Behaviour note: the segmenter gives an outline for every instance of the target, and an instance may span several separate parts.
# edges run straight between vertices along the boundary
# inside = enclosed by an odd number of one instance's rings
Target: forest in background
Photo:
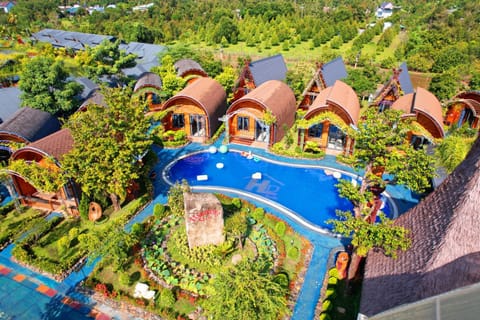
[[[356,79],[354,88],[361,97],[375,90],[373,83],[381,83],[387,75],[379,74],[378,69],[390,70],[406,60],[410,71],[418,71],[421,75],[414,75],[414,83],[428,87],[442,101],[448,100],[461,90],[480,88],[480,8],[475,2],[466,0],[436,1],[422,1],[402,0],[393,2],[395,8],[392,16],[382,20],[375,18],[375,12],[382,1],[353,0],[309,1],[294,1],[274,0],[270,1],[178,0],[130,1],[101,0],[87,1],[19,0],[11,13],[0,15],[1,32],[4,37],[19,35],[26,36],[44,28],[52,28],[116,36],[127,42],[133,41],[171,45],[180,44],[209,52],[231,64],[235,64],[246,57],[258,58],[278,53],[283,54],[292,73],[291,78],[310,77],[315,62],[326,62],[340,55],[349,66],[351,77]],[[71,14],[60,11],[59,5],[72,5],[79,2],[84,7]],[[85,8],[95,5],[103,6],[114,4],[116,8],[107,8],[102,12],[96,11],[90,14]],[[150,2],[155,4],[144,11],[134,10],[135,6]],[[384,22],[390,22],[393,26],[384,30]],[[362,77],[370,79],[366,81],[357,80]]]

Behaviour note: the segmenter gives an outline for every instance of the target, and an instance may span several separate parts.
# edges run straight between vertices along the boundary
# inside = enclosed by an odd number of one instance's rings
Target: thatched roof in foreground
[[[371,316],[400,305],[413,302],[471,284],[480,282],[480,161],[480,138],[478,138],[466,158],[440,186],[420,203],[396,220],[396,224],[411,230],[412,244],[411,248],[405,252],[400,252],[396,260],[385,256],[380,252],[371,251],[368,256],[365,270],[360,311],[364,315]]]

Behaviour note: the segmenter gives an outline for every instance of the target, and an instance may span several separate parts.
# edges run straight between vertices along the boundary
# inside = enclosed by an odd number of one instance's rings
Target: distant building
[[[191,59],[183,59],[176,61],[174,64],[174,68],[177,73],[177,76],[186,79],[188,79],[188,81],[191,81],[197,78],[202,77],[207,77],[208,75],[204,70],[199,63]]]
[[[113,36],[92,34],[52,29],[44,29],[32,35],[32,37],[36,41],[49,43],[56,48],[68,48],[74,50],[74,51],[83,50],[87,47],[94,47],[100,44],[105,40],[112,42],[116,41],[118,39]],[[137,79],[146,72],[149,72],[152,67],[159,65],[158,54],[166,49],[165,46],[153,44],[134,42],[128,43],[120,43],[120,50],[124,50],[128,54],[134,54],[137,56],[136,60],[136,64],[134,67],[122,69],[122,72],[127,76]]]
[[[15,1],[4,1],[0,2],[0,10],[2,10],[6,13],[9,13],[11,10],[15,5],[16,4]]]
[[[389,2],[383,2],[377,9],[376,13],[376,17],[379,18],[386,18],[390,17],[393,13],[394,6],[393,3]]]

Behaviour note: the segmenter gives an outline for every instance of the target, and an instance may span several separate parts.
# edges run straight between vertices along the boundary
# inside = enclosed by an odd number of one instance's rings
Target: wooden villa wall
[[[174,111],[168,114],[163,120],[163,124],[166,130],[178,130],[177,128],[173,128],[172,118],[174,114],[184,114],[184,129],[188,137],[192,139],[194,138],[196,139],[198,138],[198,142],[203,142],[211,136],[210,129],[210,120],[203,109],[198,106],[194,104],[190,101],[185,99],[186,100],[177,100],[174,106],[175,106]],[[196,137],[192,137],[190,127],[190,115],[201,115],[205,117],[205,133],[204,137]]]
[[[228,126],[230,139],[236,140],[241,143],[252,143],[255,139],[255,127],[256,119],[263,119],[264,109],[257,104],[250,101],[245,101],[238,105],[234,110],[230,110],[230,114],[239,111],[238,113],[230,117]],[[242,130],[238,130],[237,120],[239,116],[249,118],[249,126],[248,131]],[[255,114],[256,118],[253,116]]]
[[[310,141],[312,141],[316,142],[319,147],[324,150],[327,146],[328,140],[328,135],[330,124],[331,123],[328,120],[320,123],[323,123],[322,133],[321,137],[317,138],[318,137],[310,137],[308,134],[308,128],[305,132],[304,142]]]

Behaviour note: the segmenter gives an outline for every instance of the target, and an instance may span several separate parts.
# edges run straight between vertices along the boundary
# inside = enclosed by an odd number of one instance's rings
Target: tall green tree
[[[88,47],[83,51],[77,54],[76,58],[85,74],[87,76],[92,79],[97,79],[102,76],[115,77],[121,81],[123,77],[122,69],[135,66],[136,62],[135,61],[136,55],[132,54],[127,54],[125,50],[120,50],[120,40],[112,42],[106,39],[98,45],[94,47]]]
[[[360,184],[355,184],[348,180],[342,179],[337,186],[341,196],[350,200],[354,206],[353,213],[354,219],[361,220],[373,225],[381,203],[379,197],[388,184],[402,184],[416,192],[425,192],[430,186],[430,182],[435,172],[434,159],[426,154],[426,150],[422,149],[416,150],[407,142],[407,135],[413,125],[401,117],[401,112],[389,109],[381,113],[377,112],[375,108],[368,108],[363,115],[363,119],[354,135],[355,141],[355,149],[352,156],[352,163],[357,170],[363,174]],[[329,221],[334,224],[334,230],[345,235],[353,235],[353,239],[357,238],[358,243],[362,242],[367,243],[369,239],[359,239],[359,237],[372,236],[371,232],[362,232],[361,222],[353,222],[349,219],[344,219],[339,222]],[[385,252],[392,252],[391,246],[404,248],[405,246],[399,237],[394,241],[386,241],[390,233],[394,233],[395,229],[388,228],[388,220],[385,217],[379,225],[370,228],[380,228],[378,232],[383,238],[376,236],[378,242],[374,243],[374,247],[382,247]],[[364,257],[367,252],[353,242],[354,246],[354,254],[352,258],[355,262],[350,264],[349,279],[354,276],[361,261],[360,257]],[[383,228],[385,224],[387,228]]]
[[[152,142],[147,134],[150,123],[144,116],[143,112],[145,105],[136,97],[131,98],[131,90],[126,88],[104,88],[102,91],[105,98],[106,107],[90,104],[85,112],[77,112],[67,121],[66,127],[70,128],[74,141],[74,147],[63,159],[62,164],[66,171],[81,187],[86,194],[92,196],[109,196],[115,210],[119,210],[121,204],[125,198],[127,188],[132,181],[139,178],[142,169],[139,164],[140,157],[147,152]]]
[[[212,286],[209,290],[209,297],[205,302],[205,308],[208,315],[213,319],[228,319],[251,320],[260,319],[264,320],[281,318],[289,313],[287,305],[285,289],[281,285],[274,281],[274,277],[269,271],[267,265],[261,259],[257,261],[242,261],[238,265],[227,268],[221,271],[214,279]]]
[[[79,103],[75,98],[82,90],[82,85],[74,81],[69,80],[69,75],[65,68],[63,61],[54,59],[50,57],[39,56],[31,59],[25,64],[19,84],[22,91],[21,98],[23,106],[27,106],[45,111],[55,115],[62,115],[76,109]]]

